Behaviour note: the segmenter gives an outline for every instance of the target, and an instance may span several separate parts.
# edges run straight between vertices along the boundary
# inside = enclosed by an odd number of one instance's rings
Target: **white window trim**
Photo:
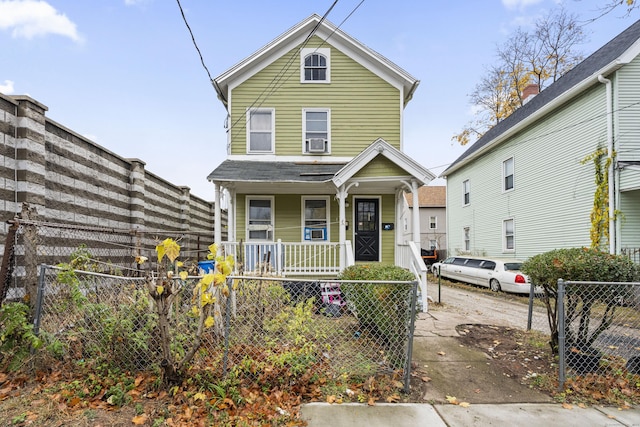
[[[331,154],[331,109],[325,108],[304,108],[302,111],[302,153],[306,155],[327,155]],[[306,148],[306,137],[307,133],[306,128],[307,123],[306,116],[307,112],[327,112],[327,147],[325,153],[310,153]]]
[[[330,241],[330,200],[329,196],[303,196],[301,202],[301,242],[318,243],[325,243]],[[325,239],[316,241],[310,240],[305,240],[305,228],[306,224],[305,211],[305,202],[308,200],[324,200],[326,203],[326,232]]]
[[[433,215],[429,217],[429,228],[430,230],[434,230],[437,229],[437,216]],[[431,218],[434,218],[434,222],[435,226],[433,227],[431,227]]]
[[[463,227],[463,239],[462,237],[464,251],[470,251],[471,249],[471,228],[469,227]],[[466,246],[467,241],[469,242],[469,246],[467,249],[467,244]],[[468,235],[468,239],[466,239],[465,233],[466,234]]]
[[[267,196],[247,195],[245,199],[245,236],[247,241],[256,242],[273,242],[275,238],[275,198],[272,196]],[[271,207],[271,223],[268,227],[271,232],[271,239],[251,239],[249,233],[252,228],[249,223],[250,221],[250,200],[269,200]],[[265,226],[252,226],[261,228]]]
[[[330,74],[331,66],[331,56],[330,58],[331,48],[319,48],[302,48],[300,55],[300,79],[301,83],[308,84],[326,84],[331,82]],[[326,80],[305,80],[305,59],[308,55],[313,53],[317,53],[324,56],[326,59]]]
[[[466,206],[470,205],[470,181],[471,180],[467,179],[462,182],[462,206]],[[469,193],[469,201],[467,204],[465,201],[465,194]],[[466,193],[465,190],[465,183],[468,188],[468,190]]]
[[[515,252],[516,244],[515,237],[516,233],[515,226],[515,220],[512,218],[508,218],[503,220],[502,229],[502,240],[503,252],[510,253]],[[506,225],[509,220],[512,224],[512,227],[513,231],[512,235],[513,239],[513,248],[507,248],[507,242]]]
[[[249,108],[246,112],[246,150],[247,154],[273,154],[275,151],[275,108]],[[252,112],[270,112],[271,116],[271,150],[267,151],[263,151],[251,150],[250,145],[251,133],[250,120]]]
[[[513,156],[508,158],[502,162],[502,189],[503,193],[513,191],[515,188],[515,163],[514,158]],[[512,172],[512,187],[509,189],[506,188],[506,167],[507,163],[510,159],[512,163],[513,174]]]

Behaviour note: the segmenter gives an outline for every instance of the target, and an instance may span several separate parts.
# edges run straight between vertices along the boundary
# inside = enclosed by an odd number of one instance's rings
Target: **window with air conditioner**
[[[302,220],[303,228],[303,240],[308,241],[328,241],[329,209],[329,197],[303,197],[302,202],[302,212],[303,216]]]
[[[303,148],[303,152],[307,154],[328,154],[330,150],[329,138],[330,134],[330,113],[328,109],[303,109],[303,135],[304,141]]]

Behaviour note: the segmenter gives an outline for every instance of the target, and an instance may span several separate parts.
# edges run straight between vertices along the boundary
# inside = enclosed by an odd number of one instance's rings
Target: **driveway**
[[[487,294],[480,289],[465,285],[455,286],[443,283],[440,290],[440,302],[464,316],[469,320],[465,323],[476,323],[515,327],[521,329],[526,329],[528,313],[528,297],[511,295],[505,298],[503,294]],[[532,321],[532,329],[548,333],[549,329],[545,307],[535,306]],[[430,282],[428,286],[429,295],[438,302],[438,283]]]

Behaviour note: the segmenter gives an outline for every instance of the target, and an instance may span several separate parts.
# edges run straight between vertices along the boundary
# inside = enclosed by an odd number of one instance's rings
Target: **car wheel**
[[[501,287],[499,281],[496,279],[491,279],[490,282],[490,289],[495,292],[499,292],[501,289]]]

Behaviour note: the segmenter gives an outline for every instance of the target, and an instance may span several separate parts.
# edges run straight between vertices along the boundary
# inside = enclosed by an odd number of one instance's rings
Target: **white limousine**
[[[432,265],[431,269],[434,275],[438,276],[439,274],[444,278],[472,284],[489,288],[496,292],[501,291],[523,294],[528,294],[530,291],[530,283],[528,277],[520,271],[522,261],[514,260],[503,260],[492,258],[457,256],[453,256]]]

